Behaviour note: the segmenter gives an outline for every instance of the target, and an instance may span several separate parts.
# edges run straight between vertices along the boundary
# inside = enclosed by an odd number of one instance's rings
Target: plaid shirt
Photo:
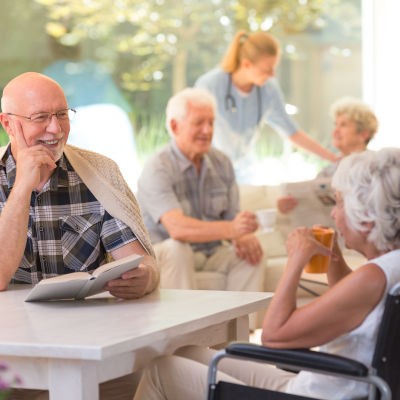
[[[26,283],[36,283],[42,279],[71,272],[92,270],[104,263],[106,254],[136,239],[132,231],[121,221],[112,217],[97,200],[75,172],[64,155],[58,162],[56,170],[40,192],[32,191],[29,217],[26,247],[22,261],[11,282]],[[15,181],[16,171],[16,164],[9,147],[0,164],[0,213],[3,209]]]

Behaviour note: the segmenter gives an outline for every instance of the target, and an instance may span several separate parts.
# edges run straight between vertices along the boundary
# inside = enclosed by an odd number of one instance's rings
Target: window
[[[60,82],[66,91],[70,105],[78,110],[70,136],[70,143],[106,154],[118,162],[129,184],[135,189],[137,177],[146,158],[169,139],[164,126],[164,111],[167,100],[174,91],[193,83],[198,76],[218,64],[234,32],[240,28],[270,30],[281,42],[283,55],[278,71],[288,110],[303,129],[326,146],[330,146],[331,121],[329,115],[330,104],[342,95],[362,96],[362,75],[361,0],[284,0],[273,2],[261,2],[250,0],[216,0],[192,1],[150,0],[146,2],[135,0],[18,0],[3,0],[0,18],[3,36],[1,58],[0,82],[1,86],[18,74],[30,70],[46,73]],[[260,138],[253,183],[278,183],[282,181],[312,178],[324,162],[295,148],[266,126]],[[8,139],[2,135],[3,143]]]

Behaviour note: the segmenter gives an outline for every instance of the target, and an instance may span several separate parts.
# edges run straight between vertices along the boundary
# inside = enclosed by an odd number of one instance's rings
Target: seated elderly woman
[[[288,261],[273,299],[267,310],[263,324],[262,343],[267,346],[278,348],[308,348],[318,346],[324,351],[349,357],[370,365],[384,306],[385,295],[400,279],[400,149],[387,148],[376,152],[368,151],[347,156],[340,163],[333,177],[332,184],[336,191],[337,203],[332,212],[338,232],[343,236],[346,246],[359,252],[367,258],[367,263],[353,271],[347,266],[336,243],[332,252],[315,240],[309,228],[299,228],[290,234],[287,240]],[[367,388],[364,384],[304,371],[295,374],[270,366],[247,361],[224,359],[220,365],[221,377],[225,380],[329,400],[363,397],[367,396]],[[158,359],[145,371],[135,396],[135,400],[179,399],[205,399],[207,366],[213,351],[198,347],[183,348],[175,355]],[[318,254],[332,255],[328,273],[329,290],[306,305],[296,306],[296,291],[303,268],[312,256]]]
[[[361,152],[366,150],[369,143],[375,135],[378,129],[378,121],[374,112],[367,104],[356,98],[348,97],[343,97],[334,102],[330,109],[330,114],[334,122],[334,126],[331,133],[332,145],[344,156],[357,152]],[[289,213],[297,204],[297,199],[291,195],[278,198],[277,207],[281,213]],[[331,178],[337,168],[339,160],[327,166],[318,173],[317,178]]]
[[[378,121],[376,116],[372,109],[365,103],[355,98],[349,97],[343,97],[334,102],[330,109],[330,114],[334,122],[334,126],[331,134],[332,138],[332,145],[340,151],[343,156],[346,156],[356,152],[366,151],[368,145],[378,130]],[[318,177],[332,177],[339,163],[337,162],[331,164],[318,173]]]

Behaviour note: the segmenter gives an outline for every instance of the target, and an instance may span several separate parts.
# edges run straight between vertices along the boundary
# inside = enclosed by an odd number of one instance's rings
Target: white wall
[[[363,52],[364,56],[363,63],[363,80],[364,100],[373,107],[380,121],[380,127],[377,135],[370,147],[376,149],[388,146],[400,147],[400,60],[400,0],[363,0],[364,17],[363,24]]]

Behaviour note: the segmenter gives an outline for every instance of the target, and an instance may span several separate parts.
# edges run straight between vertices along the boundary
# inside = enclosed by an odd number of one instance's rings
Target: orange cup
[[[328,269],[330,262],[330,256],[317,254],[312,256],[308,264],[305,266],[304,271],[308,273],[326,273]],[[334,230],[331,228],[313,227],[312,230],[314,237],[325,246],[331,250],[333,246]]]

